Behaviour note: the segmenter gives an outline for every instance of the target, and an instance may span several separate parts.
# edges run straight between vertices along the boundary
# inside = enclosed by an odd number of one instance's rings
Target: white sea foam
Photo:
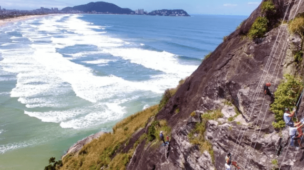
[[[5,43],[0,46],[8,46],[13,44],[15,43]]]
[[[107,63],[116,61],[116,60],[102,59],[98,59],[100,60],[87,61],[83,61],[84,63],[91,64],[107,64]]]
[[[111,49],[108,49],[104,50],[104,52],[112,54],[113,56],[122,57],[122,58],[130,61],[130,62],[142,65],[148,68],[164,72],[165,73],[173,74],[177,74],[181,77],[185,77],[190,74],[197,68],[196,66],[186,65],[181,65],[178,60],[178,59],[174,54],[167,52],[160,52],[147,50],[136,48],[115,48]],[[184,71],[179,71],[179,70],[183,70]]]
[[[126,109],[123,104],[130,101],[137,100],[138,96],[134,96],[140,92],[144,92],[161,94],[166,89],[175,86],[180,79],[187,76],[197,68],[195,66],[183,65],[179,63],[178,59],[174,54],[166,52],[159,52],[137,48],[122,48],[130,42],[125,42],[121,39],[109,37],[103,32],[96,31],[93,29],[106,29],[106,27],[96,26],[84,21],[78,19],[78,15],[69,15],[65,22],[57,22],[64,16],[51,17],[41,20],[39,25],[22,29],[22,35],[34,42],[29,48],[22,47],[12,50],[1,50],[4,59],[0,62],[0,66],[6,71],[17,75],[17,82],[16,86],[10,93],[11,97],[17,97],[19,102],[24,104],[28,109],[24,112],[29,116],[34,117],[44,122],[51,122],[58,123],[63,128],[72,128],[79,129],[88,127],[119,119],[126,113]],[[112,75],[106,76],[96,76],[93,70],[84,66],[70,61],[81,57],[89,57],[82,63],[93,64],[106,64],[113,61],[116,61],[118,57],[143,66],[149,69],[157,70],[161,73],[155,76],[151,76],[150,80],[142,81],[128,81]],[[95,51],[89,51],[70,53],[68,58],[57,52],[56,48],[63,48],[75,45],[93,45],[99,48]],[[114,56],[113,59],[98,59],[92,60],[89,55],[110,54]],[[66,96],[76,95],[78,100],[82,100],[83,106],[75,106]],[[32,108],[43,108],[57,108],[53,110],[43,111],[33,111]],[[35,43],[37,41],[48,41],[52,42],[48,44],[43,44]],[[13,149],[16,145],[6,146]],[[63,109],[66,107],[71,109]]]

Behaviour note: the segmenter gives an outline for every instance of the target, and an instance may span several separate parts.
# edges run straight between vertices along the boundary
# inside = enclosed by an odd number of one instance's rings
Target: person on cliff
[[[163,142],[163,145],[166,146],[166,143],[164,137],[163,131],[160,131],[160,138]]]
[[[303,133],[301,129],[304,125],[303,123],[302,125],[301,125],[298,127],[289,127],[289,134],[291,141],[290,140],[290,145],[294,147],[298,147],[295,144],[296,140],[297,142],[299,147],[303,149],[301,142],[302,142]]]
[[[237,168],[238,169],[240,169],[237,164],[237,162],[231,160],[231,155],[229,152],[225,158],[226,161],[225,166],[226,170],[231,170],[231,164]]]
[[[297,127],[301,126],[302,122],[300,122],[294,123],[292,119],[294,116],[296,111],[295,107],[291,113],[290,112],[289,108],[285,108],[285,113],[284,111],[283,117],[285,124],[290,127]]]
[[[272,93],[270,92],[269,87],[272,85],[270,83],[266,83],[264,86],[264,93],[265,95],[269,95],[271,97],[271,101],[273,104],[274,100],[274,97]]]

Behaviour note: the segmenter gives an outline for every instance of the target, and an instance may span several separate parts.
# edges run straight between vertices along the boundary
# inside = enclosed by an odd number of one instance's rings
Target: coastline
[[[6,26],[7,24],[11,24],[11,23],[23,21],[31,19],[43,17],[51,15],[55,15],[53,14],[47,14],[43,15],[30,15],[17,17],[13,18],[9,18],[1,20],[0,21],[0,27]],[[59,14],[54,14],[57,15]]]

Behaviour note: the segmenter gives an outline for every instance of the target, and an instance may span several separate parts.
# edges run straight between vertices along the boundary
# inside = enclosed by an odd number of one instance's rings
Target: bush
[[[275,96],[275,100],[273,104],[271,104],[271,111],[275,114],[275,118],[276,122],[273,122],[272,125],[277,129],[285,127],[285,123],[283,119],[284,109],[284,108],[288,108],[291,109],[296,106],[296,103],[298,98],[301,94],[303,88],[302,81],[297,79],[296,78],[288,74],[284,76],[285,80],[281,82],[276,91],[274,95]]]
[[[260,38],[264,36],[268,29],[268,22],[269,22],[267,18],[265,17],[258,17],[253,24],[248,34],[250,38],[254,39],[255,38]]]
[[[157,137],[155,136],[156,130],[155,126],[159,125],[159,122],[157,121],[155,121],[149,126],[148,131],[148,140],[150,141],[152,141]]]
[[[262,3],[262,12],[263,14],[267,14],[269,12],[276,12],[276,8],[272,1],[273,0],[268,0]]]
[[[196,116],[196,112],[194,110],[190,115],[191,117],[195,117]]]
[[[301,37],[302,41],[301,45],[301,49],[303,48],[304,32],[304,16],[300,16],[298,17],[297,17],[291,21],[290,22],[288,26],[290,32],[294,34],[298,34]]]
[[[298,63],[301,63],[303,59],[303,51],[296,51],[294,55],[294,61]]]
[[[57,161],[56,162],[55,157],[51,157],[49,160],[49,165],[44,168],[44,170],[59,170],[63,165],[62,161],[61,160]]]
[[[173,88],[174,89],[167,89],[163,95],[159,105],[159,107],[158,111],[161,111],[167,103],[172,96],[176,93],[177,89]]]

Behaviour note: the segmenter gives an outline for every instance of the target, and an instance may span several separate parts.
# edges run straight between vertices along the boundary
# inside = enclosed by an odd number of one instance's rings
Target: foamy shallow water
[[[199,30],[189,31],[189,35],[185,37],[186,31],[178,26],[183,22],[190,22],[194,25],[205,18],[188,18],[194,21],[191,21],[186,18],[162,18],[125,16],[87,15],[61,15],[35,19],[1,28],[0,38],[0,161],[5,162],[5,169],[22,169],[22,164],[34,169],[41,169],[42,162],[52,156],[60,156],[71,144],[84,137],[101,130],[109,131],[116,122],[127,116],[157,103],[165,89],[175,87],[180,79],[187,77],[198,67],[204,55],[211,51],[222,41],[216,36],[222,36],[215,32],[213,38],[209,40],[210,44],[205,44],[198,38],[206,35]],[[157,23],[163,20],[176,26],[167,32],[157,27],[148,25],[152,22]],[[41,163],[30,163],[23,161],[22,155],[26,154],[32,152],[29,159],[35,162],[39,159]],[[234,25],[230,26],[232,31],[244,18],[230,18],[229,23],[235,21]],[[141,24],[136,26],[128,24],[138,20],[142,20]],[[14,164],[12,158],[20,161],[20,167]],[[228,34],[229,30],[223,31],[223,36]],[[228,18],[222,18],[224,25]],[[149,23],[144,23],[150,19]],[[193,28],[189,23],[189,28]]]

